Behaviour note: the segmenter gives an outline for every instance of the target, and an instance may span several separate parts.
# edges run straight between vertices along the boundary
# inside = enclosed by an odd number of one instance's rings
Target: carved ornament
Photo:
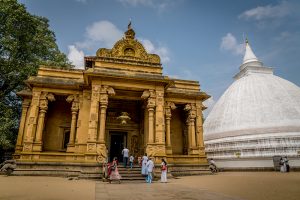
[[[130,26],[126,32],[124,33],[125,37],[124,36],[121,40],[117,41],[112,49],[101,48],[97,51],[96,55],[97,57],[106,58],[114,58],[121,59],[125,61],[139,61],[156,64],[160,64],[160,58],[158,55],[154,54],[148,54],[145,49],[143,45],[138,41],[135,38],[135,34],[134,30]]]

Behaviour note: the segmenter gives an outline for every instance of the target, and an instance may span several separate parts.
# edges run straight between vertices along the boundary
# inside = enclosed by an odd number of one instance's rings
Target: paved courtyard
[[[177,179],[173,179],[167,184],[156,182],[152,184],[125,182],[120,184],[114,183],[110,184],[99,181],[85,180],[67,180],[66,178],[50,177],[28,177],[24,176],[18,177],[14,176],[8,177],[4,176],[0,176],[0,199],[7,200],[66,200],[64,199],[77,200],[81,199],[88,200],[100,199],[103,200],[108,199],[115,200],[119,199],[124,200],[153,199],[160,200],[158,199],[166,200],[185,199],[192,200],[196,199],[203,200],[235,200],[239,199],[243,200],[279,200],[283,199],[296,200],[300,199],[300,173],[292,173],[284,174],[276,172],[224,172],[217,175],[196,176],[184,177]]]

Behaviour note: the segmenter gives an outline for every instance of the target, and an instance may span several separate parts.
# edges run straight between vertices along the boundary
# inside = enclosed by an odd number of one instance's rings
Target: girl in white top
[[[161,169],[161,181],[162,183],[166,183],[167,181],[167,162],[163,159],[162,158]]]

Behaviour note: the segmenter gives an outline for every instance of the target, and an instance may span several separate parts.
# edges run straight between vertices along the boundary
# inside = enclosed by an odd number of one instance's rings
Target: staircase
[[[128,181],[144,181],[145,179],[146,178],[141,175],[141,167],[140,167],[137,165],[133,166],[132,170],[130,167],[125,168],[122,164],[119,164],[118,167],[119,174],[120,174],[122,178],[121,180]]]

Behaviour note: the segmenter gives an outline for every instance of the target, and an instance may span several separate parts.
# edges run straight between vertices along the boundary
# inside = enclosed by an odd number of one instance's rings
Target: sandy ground
[[[73,180],[71,181],[65,178],[55,177],[44,177],[22,176],[10,176],[8,177],[4,176],[0,176],[0,200],[70,200],[95,200],[95,181],[87,180]]]
[[[108,191],[115,191],[116,195],[119,192],[123,199],[129,199],[133,196],[143,196],[138,194],[140,194],[152,191],[152,193],[163,193],[166,200],[169,192],[171,194],[177,191],[181,194],[188,193],[191,199],[224,199],[222,196],[234,199],[255,200],[280,200],[284,199],[293,200],[300,200],[300,173],[293,172],[284,174],[277,172],[224,172],[216,175],[182,177],[179,179],[170,179],[168,184],[163,184],[156,182],[151,185],[144,183],[135,183],[109,184],[98,181],[86,180],[67,180],[66,178],[50,177],[14,176],[8,177],[4,176],[0,176],[0,199],[3,200],[57,200],[67,199],[77,200],[81,199],[88,200],[94,200],[98,194],[98,199],[110,199],[111,195],[108,195]],[[155,194],[156,199],[161,199],[159,194]],[[207,198],[200,198],[203,193],[207,194],[202,196]],[[139,190],[134,190],[134,188],[139,188]],[[173,197],[169,199],[178,199]],[[151,193],[149,197],[153,196]]]
[[[176,180],[176,184],[183,184],[196,189],[199,188],[207,189],[214,192],[220,193],[234,197],[250,200],[298,200],[300,199],[300,173],[298,172],[285,173],[273,172],[224,172],[216,175],[208,176],[196,176],[186,177]]]

